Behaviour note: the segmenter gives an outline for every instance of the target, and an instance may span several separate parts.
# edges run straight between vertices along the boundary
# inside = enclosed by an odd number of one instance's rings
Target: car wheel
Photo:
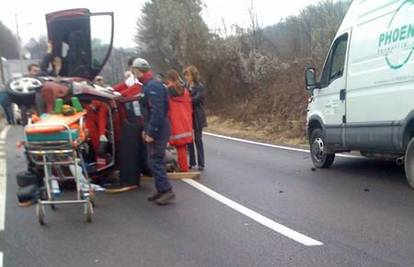
[[[412,138],[407,146],[404,161],[404,166],[405,170],[406,178],[409,184],[413,189],[414,187],[414,138]]]
[[[16,176],[17,183],[19,186],[20,187],[25,187],[31,185],[37,185],[39,184],[37,175],[29,172],[25,172],[25,171],[23,172],[19,172]]]
[[[16,78],[11,80],[8,84],[6,88],[7,92],[13,101],[14,102],[20,105],[22,104],[29,105],[34,102],[34,97],[36,92],[42,88],[43,84],[39,79],[32,77],[22,77]]]
[[[313,163],[315,167],[320,168],[327,168],[331,167],[333,163],[335,158],[335,154],[333,153],[326,153],[325,148],[326,142],[321,129],[314,129],[311,134],[310,143],[310,148],[311,158]]]
[[[16,194],[17,197],[19,202],[21,203],[29,201],[35,201],[39,199],[40,197],[40,190],[37,185],[30,185],[28,186],[27,186],[19,188]]]

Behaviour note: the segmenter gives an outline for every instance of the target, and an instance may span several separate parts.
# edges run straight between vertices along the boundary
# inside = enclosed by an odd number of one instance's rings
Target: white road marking
[[[284,146],[276,145],[248,140],[239,138],[231,137],[207,132],[203,132],[205,135],[224,139],[245,143],[256,145],[273,148],[291,151],[301,152],[305,153],[309,153],[309,150]],[[362,159],[365,157],[360,156],[345,154],[336,154],[336,156],[344,158],[349,158]]]
[[[5,141],[5,139],[7,135],[7,133],[10,128],[10,126],[6,126],[0,134],[0,137],[1,141]]]
[[[6,197],[7,181],[6,164],[6,160],[4,150],[5,138],[6,140],[8,130],[10,129],[10,126],[6,126],[0,134],[1,151],[0,164],[0,231],[4,231],[5,227],[5,217]],[[3,260],[4,256],[2,251],[0,251],[0,267],[3,267]]]
[[[5,211],[6,199],[7,181],[6,164],[6,160],[5,155],[1,157],[0,158],[0,231],[4,231],[5,227]],[[9,126],[6,126],[0,134],[0,141],[4,141],[7,135],[7,133],[10,128]],[[0,147],[4,150],[4,146]]]
[[[236,202],[214,191],[198,182],[191,179],[183,179],[184,182],[190,185],[216,200],[222,203],[236,211],[267,227],[276,232],[306,246],[319,246],[323,245],[323,243],[293,230],[270,219],[248,208],[243,206]]]

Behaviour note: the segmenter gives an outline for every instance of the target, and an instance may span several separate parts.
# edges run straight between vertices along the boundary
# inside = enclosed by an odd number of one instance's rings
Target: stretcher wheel
[[[96,208],[96,204],[95,197],[94,195],[91,195],[89,200],[91,203],[93,208]]]
[[[57,208],[55,204],[50,204],[50,206],[53,211],[57,210]],[[53,196],[52,196],[50,200],[53,201],[55,200]]]
[[[48,198],[47,192],[45,187],[41,187],[40,190],[40,199],[44,201],[49,199]]]
[[[92,201],[89,200],[86,204],[85,202],[85,210],[86,220],[89,224],[90,223],[92,222],[93,210],[93,206]]]
[[[38,219],[39,224],[41,225],[45,225],[45,215],[44,208],[42,204],[38,203],[36,206],[36,215]]]

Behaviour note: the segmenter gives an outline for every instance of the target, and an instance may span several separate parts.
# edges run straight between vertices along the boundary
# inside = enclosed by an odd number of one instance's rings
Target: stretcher
[[[35,164],[42,167],[44,172],[44,178],[43,180],[46,193],[44,197],[39,200],[36,209],[36,213],[39,223],[43,225],[45,222],[45,206],[49,205],[54,209],[55,205],[74,204],[78,204],[83,205],[87,222],[91,222],[93,213],[93,200],[94,194],[86,172],[81,150],[83,145],[85,144],[84,123],[85,112],[79,112],[70,116],[66,116],[58,114],[44,114],[35,122],[30,119],[28,124],[24,129],[26,145],[26,150],[31,161]],[[53,184],[62,180],[74,180],[76,185],[76,198],[62,200],[58,200],[56,194],[53,193]],[[67,168],[64,172],[62,168]]]

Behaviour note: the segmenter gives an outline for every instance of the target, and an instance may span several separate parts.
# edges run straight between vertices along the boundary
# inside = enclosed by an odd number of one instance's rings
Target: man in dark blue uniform
[[[132,69],[133,73],[143,84],[144,97],[141,100],[141,107],[145,122],[145,126],[143,136],[144,141],[147,143],[148,155],[148,162],[154,178],[155,186],[155,190],[148,198],[149,201],[154,201],[159,205],[169,204],[175,196],[167,175],[164,161],[165,153],[170,136],[170,126],[168,118],[168,112],[169,106],[167,90],[162,83],[154,78],[150,65],[145,59],[138,58],[133,61]]]

